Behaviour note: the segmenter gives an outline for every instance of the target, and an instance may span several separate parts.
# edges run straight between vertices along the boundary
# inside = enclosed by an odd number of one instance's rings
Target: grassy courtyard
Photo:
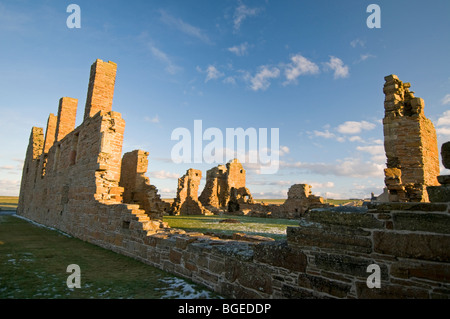
[[[0,299],[70,299],[74,298],[83,299],[145,299],[216,298],[215,294],[197,285],[127,257],[115,253],[47,228],[39,226],[17,217],[3,214],[0,218]],[[67,288],[67,278],[72,273],[66,273],[69,264],[76,264],[80,266],[81,274],[81,288]]]

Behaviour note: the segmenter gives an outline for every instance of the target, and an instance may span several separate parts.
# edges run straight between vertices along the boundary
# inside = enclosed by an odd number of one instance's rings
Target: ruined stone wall
[[[390,193],[390,201],[411,202],[425,202],[429,200],[426,187],[436,185],[439,172],[439,158],[435,128],[431,121],[424,116],[424,100],[414,96],[414,92],[409,91],[410,84],[401,82],[396,75],[385,76],[384,92],[385,96],[385,115],[383,122],[385,141],[385,148],[387,159],[387,168],[385,172],[385,183]]]
[[[148,152],[141,150],[134,150],[134,151],[126,153],[122,157],[120,181],[119,185],[124,188],[123,199],[123,203],[137,204],[148,214],[150,218],[155,220],[162,219],[164,213],[169,211],[170,204],[163,201],[160,196],[156,187],[150,184],[150,180],[145,174],[148,168]]]
[[[171,209],[171,213],[175,215],[207,215],[212,214],[210,211],[203,207],[202,203],[199,201],[198,196],[199,185],[200,185],[202,175],[201,170],[189,169],[184,176],[178,179],[177,195],[172,205]]]
[[[253,203],[253,198],[248,188],[246,188],[246,172],[242,165],[238,159],[234,159],[225,165],[220,165],[207,171],[206,182],[205,186],[199,198],[200,202],[206,207],[211,207],[212,210],[217,209],[230,210],[230,200],[231,202],[231,211],[238,210],[239,204]]]

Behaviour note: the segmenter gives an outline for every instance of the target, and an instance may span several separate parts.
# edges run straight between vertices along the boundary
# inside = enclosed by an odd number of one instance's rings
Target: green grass
[[[15,210],[17,209],[18,201],[19,198],[16,196],[0,196],[0,211],[3,210]]]
[[[286,226],[298,226],[300,221],[296,220],[267,218],[240,216],[228,215],[223,215],[205,216],[201,215],[195,216],[189,215],[191,216],[164,216],[164,221],[168,223],[170,227],[183,229],[187,231],[206,233],[213,232],[211,233],[231,235],[236,232],[245,233],[251,235],[257,235],[269,237],[276,239],[286,239]],[[240,220],[241,223],[219,223],[219,221],[229,218]]]
[[[115,298],[152,299],[169,298],[216,298],[216,295],[200,286],[174,276],[133,259],[65,235],[57,231],[35,225],[27,221],[14,216],[0,215],[0,299],[11,298],[17,299],[92,298],[98,299]],[[66,282],[69,275],[66,271],[69,264],[76,264],[80,266],[81,272],[81,288],[68,288]]]

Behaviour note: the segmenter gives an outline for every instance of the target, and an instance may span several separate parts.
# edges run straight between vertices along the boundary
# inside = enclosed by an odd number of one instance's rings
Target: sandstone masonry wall
[[[387,159],[387,168],[385,172],[385,183],[390,193],[390,201],[411,202],[425,202],[429,201],[426,187],[438,185],[437,178],[439,174],[439,156],[435,129],[433,123],[424,116],[424,99],[414,97],[414,92],[409,91],[410,83],[402,83],[395,74],[385,77],[384,91],[385,95],[385,116],[383,120],[385,141],[385,148]]]

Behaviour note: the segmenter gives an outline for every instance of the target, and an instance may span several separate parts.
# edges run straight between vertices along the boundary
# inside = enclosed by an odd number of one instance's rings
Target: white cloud
[[[439,126],[450,126],[450,110],[446,111],[445,111],[441,117],[438,120],[436,125]]]
[[[224,83],[229,84],[236,84],[236,81],[234,77],[230,76],[226,77],[223,81]]]
[[[332,138],[336,138],[336,135],[332,133],[329,132],[329,130],[321,131],[314,130],[313,133],[316,136],[325,138],[329,139]]]
[[[179,174],[175,173],[167,172],[163,170],[159,171],[153,171],[149,173],[150,177],[160,179],[177,179],[181,176]]]
[[[160,121],[159,116],[157,115],[153,117],[147,117],[149,116],[144,117],[144,119],[146,122],[153,123],[159,123]]]
[[[233,17],[234,30],[237,31],[239,30],[243,21],[248,17],[255,16],[259,13],[260,9],[258,8],[250,8],[245,5],[241,3],[235,10]]]
[[[202,73],[206,73],[205,83],[211,80],[214,80],[219,79],[219,78],[224,76],[224,73],[220,72],[215,66],[211,65],[210,65],[204,70],[202,70],[198,65],[196,68],[198,72]]]
[[[350,45],[354,48],[358,46],[365,47],[365,41],[362,40],[358,38],[353,40],[350,43]]]
[[[384,176],[384,165],[368,161],[362,161],[361,159],[353,158],[347,158],[349,159],[339,160],[334,163],[306,163],[298,162],[290,163],[282,161],[280,163],[280,168],[294,168],[321,175],[330,175],[362,178],[373,177],[380,177]]]
[[[229,51],[237,55],[238,56],[243,56],[248,54],[248,50],[249,46],[247,42],[228,48],[228,52]]]
[[[285,75],[287,79],[286,84],[296,80],[299,76],[309,74],[319,74],[319,67],[315,63],[311,61],[299,54],[298,54],[291,57],[292,63],[288,64],[287,68],[285,70]]]
[[[149,46],[150,50],[154,57],[166,64],[166,71],[171,74],[174,74],[178,72],[181,68],[175,65],[172,61],[168,56],[168,55],[159,49],[154,46],[150,44]]]
[[[372,155],[383,155],[385,154],[385,150],[383,145],[373,145],[369,146],[358,146],[356,149],[359,151],[366,152]]]
[[[204,31],[197,27],[191,25],[187,23],[180,19],[174,17],[163,10],[160,10],[161,17],[161,21],[165,22],[164,23],[177,29],[183,33],[195,38],[196,38],[206,43],[211,43],[210,39],[209,38]]]
[[[275,67],[270,68],[267,66],[261,66],[258,72],[254,77],[250,77],[251,87],[251,89],[255,91],[262,90],[266,90],[270,85],[269,79],[275,78],[279,77],[280,73],[279,69]]]
[[[447,94],[441,101],[443,106],[444,105],[450,104],[450,94]]]
[[[11,180],[4,179],[0,180],[0,191],[1,191],[0,195],[5,196],[17,196],[19,195],[20,187],[20,181],[18,180]]]
[[[376,58],[376,56],[369,53],[365,54],[361,54],[359,59],[353,63],[359,63],[365,61],[370,58]]]
[[[218,70],[215,66],[209,65],[206,70],[207,76],[205,82],[207,82],[210,80],[217,79],[225,75],[219,71]]]
[[[358,134],[360,133],[364,130],[371,130],[375,128],[376,126],[375,124],[365,121],[358,122],[354,121],[348,121],[338,126],[337,131],[342,134]]]
[[[286,146],[280,146],[279,155],[282,156],[286,154],[289,154],[290,153],[290,149]]]
[[[324,64],[326,68],[326,69],[330,69],[334,71],[334,78],[336,79],[341,78],[345,78],[349,76],[349,67],[345,65],[344,64],[342,60],[336,57],[332,56],[330,56],[330,61],[325,63]]]

